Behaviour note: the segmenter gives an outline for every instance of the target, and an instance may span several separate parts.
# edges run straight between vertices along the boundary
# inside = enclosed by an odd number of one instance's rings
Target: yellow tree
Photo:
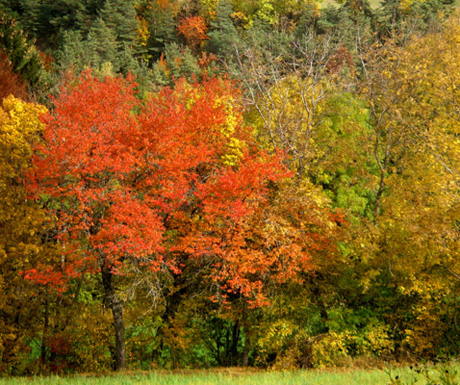
[[[457,13],[439,30],[420,36],[414,36],[405,42],[395,38],[378,48],[363,62],[368,80],[363,89],[370,103],[372,124],[374,129],[372,154],[377,165],[378,175],[375,181],[373,211],[373,221],[357,248],[359,253],[370,262],[370,269],[363,286],[382,281],[393,297],[387,307],[393,310],[387,317],[401,341],[401,346],[423,355],[434,355],[446,339],[450,321],[444,322],[441,317],[455,317],[452,308],[448,310],[442,298],[452,299],[455,288],[452,278],[459,276],[458,256],[458,197],[460,165],[458,161],[460,153],[459,132],[459,103],[457,87],[460,81],[459,63],[460,57],[459,41],[460,37],[459,18]]]
[[[25,174],[29,166],[32,154],[32,147],[38,143],[43,131],[43,125],[38,117],[47,110],[43,106],[24,102],[11,96],[3,100],[0,112],[0,303],[0,355],[3,369],[11,372],[20,371],[28,351],[25,341],[26,336],[33,337],[35,332],[43,332],[34,329],[40,317],[41,301],[32,290],[33,285],[24,278],[24,272],[35,267],[41,259],[51,258],[53,254],[52,248],[44,245],[47,224],[47,219],[44,213],[35,202],[28,199],[24,185]]]
[[[49,278],[59,285],[61,277],[60,268],[46,271],[45,266],[62,266],[62,250],[55,238],[56,231],[53,218],[47,214],[49,203],[44,195],[39,203],[29,198],[26,189],[34,147],[41,142],[45,127],[40,118],[46,111],[46,107],[32,103],[27,103],[12,96],[4,99],[0,112],[0,372],[18,374],[37,369],[58,371],[77,362],[80,368],[92,371],[100,369],[108,363],[106,347],[110,323],[97,302],[81,298],[91,290],[92,281],[76,279],[66,296],[57,292],[56,288],[44,282]],[[38,363],[31,360],[31,351],[34,345],[40,347],[40,357]],[[95,350],[88,348],[88,341],[97,342]]]

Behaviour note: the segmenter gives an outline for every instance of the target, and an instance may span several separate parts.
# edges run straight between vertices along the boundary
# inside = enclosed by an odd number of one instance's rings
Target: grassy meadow
[[[457,373],[460,365],[445,367],[431,368],[425,369],[425,373],[417,373],[409,368],[375,369],[371,370],[355,369],[320,370],[305,370],[278,372],[246,371],[239,369],[224,369],[216,371],[180,371],[170,372],[162,371],[142,372],[104,376],[79,375],[64,377],[36,377],[8,378],[0,379],[0,385],[81,385],[85,384],[92,385],[141,385],[145,384],[154,385],[290,385],[349,385],[353,384],[364,385],[410,384],[425,385],[436,383],[443,385],[451,385],[460,383]],[[447,375],[448,379],[439,378]],[[427,375],[435,382],[429,381]]]

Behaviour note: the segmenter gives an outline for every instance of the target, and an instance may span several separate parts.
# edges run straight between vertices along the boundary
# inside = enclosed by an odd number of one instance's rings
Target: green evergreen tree
[[[56,55],[59,63],[61,67],[65,69],[73,67],[78,71],[82,69],[89,64],[88,59],[88,55],[86,43],[83,39],[80,31],[65,31],[63,35],[63,42],[61,48]]]
[[[29,42],[24,34],[22,26],[15,20],[0,9],[0,49],[4,50],[12,64],[14,72],[21,73],[23,79],[31,85],[33,86],[39,83],[43,71],[38,53],[30,41]]]
[[[79,30],[86,27],[87,20],[89,16],[87,12],[87,0],[21,0],[21,18],[27,34],[37,39],[38,46],[45,50],[49,48],[54,49],[60,42],[65,31],[70,30]]]
[[[120,45],[117,41],[114,31],[105,23],[103,19],[99,18],[96,21],[90,31],[87,38],[86,44],[88,63],[97,68],[100,68],[104,63],[109,62],[112,64],[114,73],[120,71],[121,65],[119,55],[119,49]]]
[[[201,73],[201,69],[198,64],[197,59],[193,55],[189,47],[185,47],[183,48],[176,43],[172,43],[165,46],[165,55],[168,68],[170,72],[170,78],[178,79],[184,76],[190,81],[193,77],[199,78]]]
[[[132,48],[136,46],[137,31],[140,27],[139,22],[136,17],[136,11],[134,7],[134,3],[132,0],[128,1],[124,0],[107,0],[100,12],[100,16],[109,29],[113,30],[117,40],[122,43]]]
[[[153,83],[159,86],[167,86],[171,84],[171,80],[166,72],[166,68],[160,64],[161,63],[157,61],[153,66],[152,69],[152,79]]]
[[[455,0],[429,0],[409,2],[405,4],[400,0],[383,0],[380,7],[376,11],[377,28],[376,29],[380,38],[386,38],[394,34],[407,31],[426,31],[433,22],[442,15],[442,19],[451,14],[455,7]]]
[[[231,18],[231,16],[234,12],[232,4],[230,0],[220,0],[216,9],[216,20],[211,23],[211,31],[208,33],[209,39],[206,46],[207,50],[217,55],[221,58],[227,59],[233,56],[234,46],[239,43],[239,37],[238,32]]]
[[[76,72],[80,71],[87,67],[91,67],[99,69],[106,63],[111,63],[113,72],[119,72],[122,62],[118,53],[119,49],[119,45],[113,32],[105,23],[102,19],[98,18],[95,22],[90,30],[85,40],[79,31],[66,31],[64,34],[62,47],[57,56],[59,64],[63,68],[73,67]]]
[[[165,45],[172,43],[177,43],[178,40],[175,25],[175,21],[170,9],[163,9],[155,3],[146,17],[149,30],[148,52],[151,56],[153,61],[158,60],[165,49]]]

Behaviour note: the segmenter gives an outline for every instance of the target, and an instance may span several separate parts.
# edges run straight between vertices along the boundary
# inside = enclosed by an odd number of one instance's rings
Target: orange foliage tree
[[[226,298],[226,293],[237,293],[255,306],[265,303],[264,286],[269,279],[279,282],[294,279],[311,266],[311,258],[317,250],[326,248],[332,218],[327,216],[316,221],[306,205],[291,204],[288,200],[275,197],[291,175],[281,164],[281,157],[263,152],[255,145],[236,105],[238,91],[229,80],[212,79],[192,84],[179,80],[174,89],[166,88],[143,103],[136,98],[133,79],[109,78],[102,82],[86,72],[72,89],[64,89],[55,101],[54,111],[46,116],[45,145],[37,148],[34,172],[30,175],[29,190],[53,203],[48,203],[57,218],[59,231],[58,239],[66,249],[60,266],[47,266],[27,272],[27,278],[41,282],[52,281],[65,292],[65,281],[84,273],[100,274],[105,302],[113,313],[116,345],[114,358],[116,370],[126,367],[123,313],[123,300],[116,289],[116,277],[122,276],[135,280],[140,269],[154,275],[161,270],[180,274],[185,262],[205,266],[204,278],[220,289],[220,298]]]
[[[9,96],[9,95],[13,95],[18,98],[25,100],[29,100],[27,93],[26,88],[19,75],[13,72],[13,67],[5,51],[0,49],[0,101]]]
[[[196,52],[200,46],[203,41],[210,39],[206,33],[208,29],[206,25],[203,17],[197,16],[183,18],[177,28],[180,34],[182,34],[185,38],[192,51]]]

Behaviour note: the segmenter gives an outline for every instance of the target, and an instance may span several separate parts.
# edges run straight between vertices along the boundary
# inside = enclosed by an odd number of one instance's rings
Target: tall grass
[[[156,372],[123,374],[104,376],[87,376],[81,375],[66,377],[36,377],[0,379],[0,385],[81,385],[85,384],[92,385],[196,385],[367,385],[412,384],[423,385],[432,384],[423,373],[421,374],[407,368],[397,368],[390,370],[341,370],[331,371],[309,370],[282,372],[256,372],[236,370],[207,371],[167,372]],[[432,378],[438,379],[445,369],[427,368],[426,370]],[[460,384],[460,381],[448,383],[446,385]],[[452,371],[458,370],[459,366],[451,367]],[[438,383],[444,385],[442,381]]]

